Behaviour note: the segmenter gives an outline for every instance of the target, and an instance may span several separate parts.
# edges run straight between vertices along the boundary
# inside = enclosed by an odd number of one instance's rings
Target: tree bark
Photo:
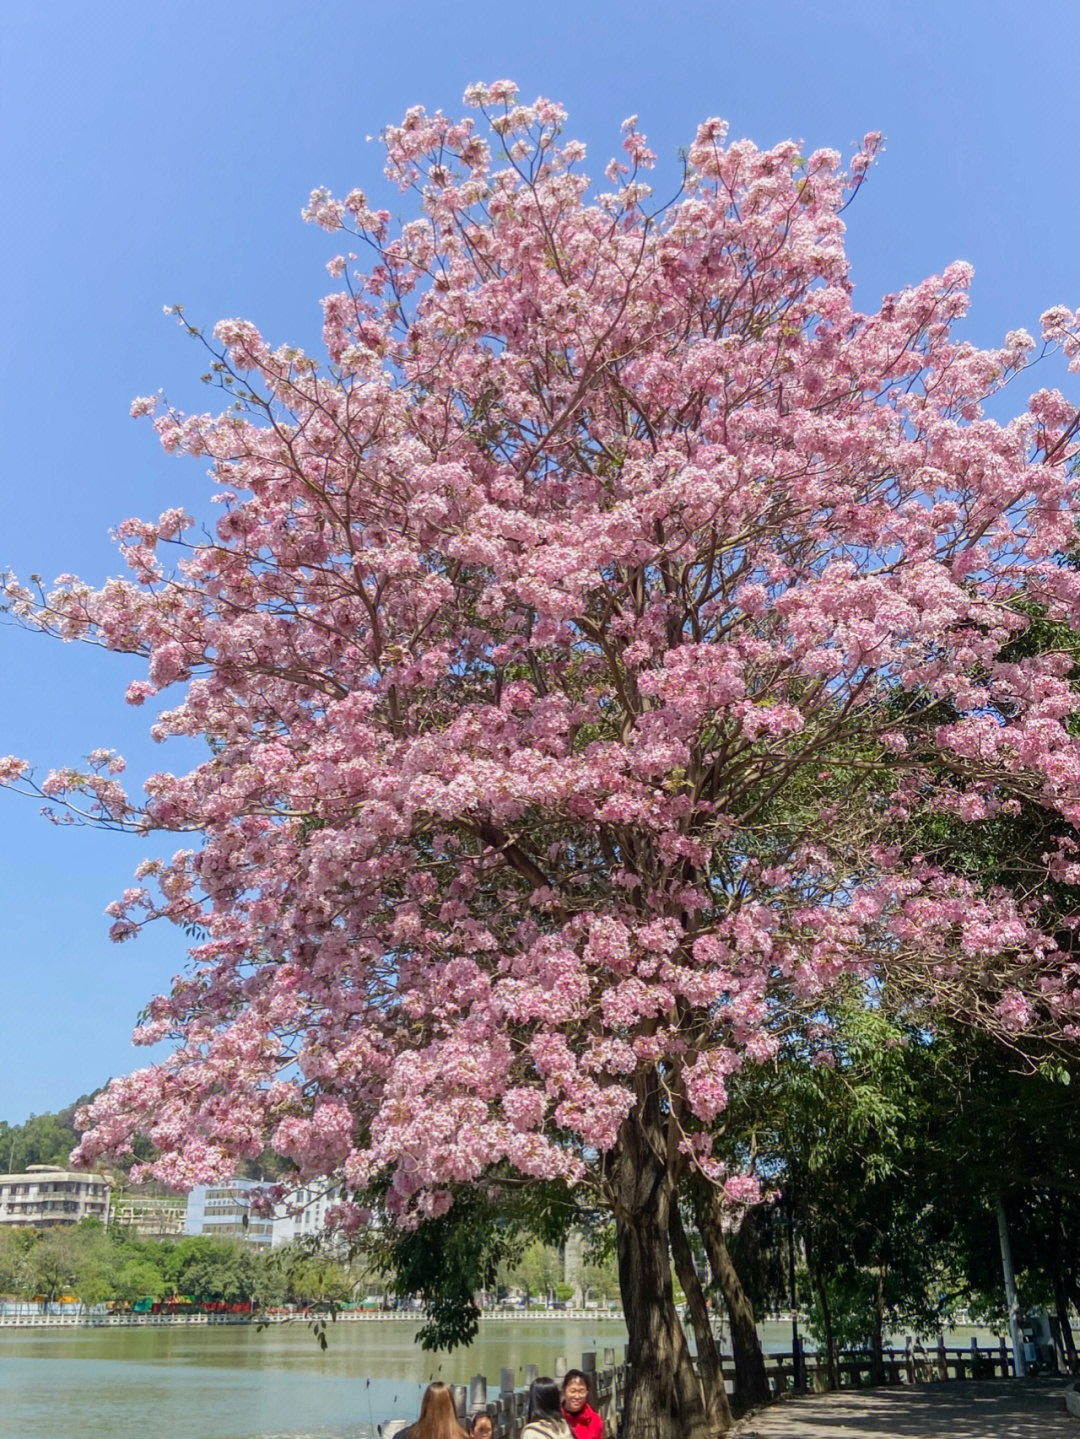
[[[1067,1372],[1075,1374],[1077,1370],[1077,1353],[1072,1333],[1068,1307],[1064,1290],[1056,1275],[1053,1281],[1056,1329],[1055,1338],[1055,1346],[1059,1359]]]
[[[698,1364],[707,1420],[711,1431],[716,1434],[723,1434],[730,1428],[732,1417],[723,1377],[721,1359],[711,1328],[706,1300],[694,1265],[692,1253],[676,1203],[672,1205],[669,1230],[672,1257],[678,1279],[686,1297],[688,1310],[695,1334]]]
[[[724,1433],[722,1428],[718,1431],[714,1428],[705,1405],[702,1383],[694,1367],[684,1329],[678,1321],[677,1314],[673,1336],[675,1352],[675,1389],[679,1420],[687,1433],[706,1439]]]
[[[876,1279],[873,1326],[871,1338],[871,1379],[874,1384],[883,1385],[886,1379],[883,1355],[883,1337],[885,1302],[884,1289],[885,1269],[883,1264],[879,1264]]]
[[[1059,1197],[1051,1200],[1053,1219],[1051,1233],[1053,1241],[1050,1264],[1050,1276],[1056,1315],[1056,1346],[1059,1362],[1063,1362],[1067,1372],[1074,1374],[1078,1373],[1078,1358],[1069,1313],[1068,1291],[1065,1276],[1068,1267],[1063,1258],[1063,1247],[1067,1246],[1061,1218],[1061,1205]]]
[[[730,1256],[723,1234],[720,1207],[715,1194],[698,1191],[694,1197],[695,1220],[704,1244],[714,1282],[723,1297],[729,1320],[735,1371],[735,1401],[739,1409],[744,1410],[767,1402],[770,1396],[768,1380],[752,1304],[743,1287]]]
[[[711,1439],[702,1398],[674,1303],[668,1237],[674,1178],[664,1161],[663,1124],[654,1088],[644,1093],[636,1110],[622,1125],[608,1177],[615,1215],[619,1277],[628,1334],[628,1373],[622,1432],[632,1439]]]
[[[832,1391],[839,1390],[839,1378],[837,1364],[836,1346],[826,1280],[815,1262],[809,1265],[811,1282],[821,1309],[825,1340],[828,1388]]]
[[[1080,1286],[1062,1277],[1061,1282],[1065,1297],[1064,1310],[1065,1319],[1062,1336],[1063,1342],[1070,1357],[1070,1362],[1074,1373],[1080,1372],[1080,1364],[1072,1332],[1071,1318],[1069,1312],[1069,1303],[1080,1315]]]

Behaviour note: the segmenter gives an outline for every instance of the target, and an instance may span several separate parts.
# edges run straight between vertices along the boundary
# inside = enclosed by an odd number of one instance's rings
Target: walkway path
[[[734,1431],[740,1439],[1080,1439],[1080,1423],[1065,1411],[1063,1394],[1068,1381],[1039,1380],[1019,1383],[1000,1382],[939,1383],[803,1396],[783,1401],[746,1418]]]

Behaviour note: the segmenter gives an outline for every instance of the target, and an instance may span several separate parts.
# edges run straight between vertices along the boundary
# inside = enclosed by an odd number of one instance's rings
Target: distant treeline
[[[0,1120],[0,1167],[6,1172],[24,1172],[29,1165],[39,1164],[67,1165],[70,1153],[80,1139],[74,1124],[74,1116],[79,1107],[88,1102],[94,1095],[85,1095],[58,1112],[32,1115],[23,1124],[13,1125]]]
[[[122,1226],[103,1227],[97,1220],[85,1219],[75,1226],[37,1230],[19,1227],[0,1231],[0,1294],[12,1299],[54,1302],[69,1296],[88,1307],[106,1302],[124,1308],[148,1299],[159,1303],[178,1295],[195,1302],[230,1305],[250,1303],[256,1307],[348,1301],[368,1279],[365,1270],[299,1243],[261,1252],[253,1244],[204,1236],[185,1236],[175,1240],[139,1239]]]

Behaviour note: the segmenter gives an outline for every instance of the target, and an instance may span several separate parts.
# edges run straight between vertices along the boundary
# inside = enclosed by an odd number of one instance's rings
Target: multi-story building
[[[188,1193],[184,1230],[189,1235],[199,1234],[240,1239],[263,1246],[280,1246],[296,1239],[314,1235],[326,1229],[326,1212],[339,1198],[338,1188],[316,1182],[293,1190],[275,1208],[273,1217],[257,1217],[251,1213],[252,1191],[265,1187],[267,1181],[234,1178],[217,1184],[197,1187]]]
[[[252,1191],[263,1188],[263,1181],[234,1178],[209,1185],[197,1186],[188,1193],[184,1229],[187,1234],[237,1239],[268,1247],[272,1241],[273,1221],[268,1218],[257,1217],[251,1214]]]
[[[273,1228],[272,1244],[277,1247],[297,1239],[311,1237],[325,1230],[327,1210],[340,1200],[340,1189],[325,1182],[312,1182],[291,1192],[284,1201],[276,1207]]]
[[[115,1223],[130,1229],[140,1238],[168,1238],[184,1235],[186,1231],[186,1196],[156,1197],[124,1193],[114,1200],[112,1216]]]
[[[75,1224],[85,1217],[97,1218],[107,1225],[110,1215],[110,1185],[102,1176],[66,1170],[56,1165],[29,1165],[24,1173],[0,1174],[0,1226],[41,1228],[65,1224]]]

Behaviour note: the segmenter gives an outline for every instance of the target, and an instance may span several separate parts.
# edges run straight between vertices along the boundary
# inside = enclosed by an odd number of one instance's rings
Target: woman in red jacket
[[[562,1412],[576,1439],[604,1439],[604,1423],[602,1418],[588,1403],[589,1384],[586,1375],[580,1370],[572,1369],[567,1371],[562,1383]]]

